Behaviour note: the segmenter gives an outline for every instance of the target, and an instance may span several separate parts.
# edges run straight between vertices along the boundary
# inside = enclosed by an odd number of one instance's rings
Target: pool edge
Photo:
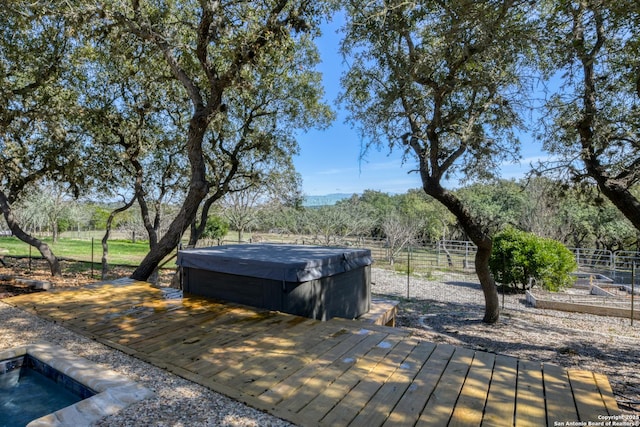
[[[151,397],[155,394],[150,390],[131,380],[124,375],[103,367],[80,356],[76,355],[62,347],[46,342],[38,342],[33,344],[0,351],[0,360],[29,355],[43,362],[96,392],[94,396],[31,421],[27,427],[55,427],[87,425],[104,417],[114,414],[134,403]]]

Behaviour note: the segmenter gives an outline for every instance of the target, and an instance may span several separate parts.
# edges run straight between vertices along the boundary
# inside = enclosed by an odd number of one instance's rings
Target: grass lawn
[[[108,244],[108,258],[109,264],[138,265],[150,249],[146,241],[141,241],[134,243],[124,240],[110,240]],[[41,239],[48,244],[53,252],[57,257],[90,262],[92,259],[92,241],[89,239],[83,239],[61,238],[54,244],[50,238]],[[0,237],[0,256],[4,255],[15,256],[29,256],[30,246],[15,237],[6,237]],[[101,262],[102,252],[101,241],[98,239],[93,240],[93,261],[97,263]],[[40,254],[35,248],[31,248],[31,256],[40,258]]]

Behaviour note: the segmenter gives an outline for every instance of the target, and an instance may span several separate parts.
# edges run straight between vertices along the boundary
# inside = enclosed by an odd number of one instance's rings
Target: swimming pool
[[[150,390],[116,372],[103,367],[51,343],[43,342],[9,350],[0,351],[0,426],[72,426],[87,425],[105,416],[111,415],[133,403],[154,396]]]
[[[25,426],[31,421],[95,395],[94,391],[28,354],[7,360],[0,360],[0,426],[12,427]]]

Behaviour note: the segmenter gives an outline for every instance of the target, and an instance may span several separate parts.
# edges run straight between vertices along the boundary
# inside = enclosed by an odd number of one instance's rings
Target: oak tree
[[[77,95],[66,83],[65,79],[68,71],[71,67],[70,58],[75,45],[72,41],[76,22],[69,6],[46,0],[28,1],[18,0],[4,3],[0,17],[0,209],[9,228],[16,237],[37,249],[48,262],[52,275],[61,275],[59,261],[45,242],[26,232],[15,214],[13,207],[29,191],[46,180],[67,183],[74,194],[82,185],[82,175],[78,173],[83,158],[80,149],[81,139],[65,116],[75,103]]]
[[[638,131],[640,124],[640,67],[637,62],[640,51],[640,7],[637,1],[625,0],[610,2],[599,0],[565,0],[544,2],[540,14],[545,26],[542,32],[545,50],[540,53],[542,67],[554,84],[550,86],[550,96],[546,105],[548,113],[544,117],[543,139],[546,149],[557,156],[559,162],[575,181],[587,178],[596,182],[599,189],[624,215],[640,231],[640,201],[632,189],[640,182],[640,138]]]
[[[501,161],[515,158],[518,152],[514,131],[520,124],[518,109],[530,40],[527,19],[529,2],[510,0],[474,1],[468,0],[442,1],[371,1],[365,3],[353,0],[347,4],[348,18],[342,50],[351,66],[343,79],[344,96],[351,118],[371,145],[382,144],[404,151],[407,161],[415,162],[425,192],[443,204],[457,219],[468,236],[478,247],[475,265],[485,298],[484,322],[493,323],[499,319],[499,307],[496,287],[488,267],[492,244],[491,236],[460,198],[445,188],[445,181],[451,177],[481,179],[491,176]]]
[[[224,133],[223,128],[229,125],[229,111],[236,106],[229,100],[233,93],[251,95],[253,86],[261,76],[274,70],[284,70],[282,64],[290,63],[299,42],[307,40],[307,35],[312,35],[329,7],[326,2],[305,0],[271,0],[262,2],[214,1],[199,1],[160,2],[132,0],[105,4],[101,11],[107,20],[125,30],[142,44],[151,45],[166,63],[174,80],[178,81],[189,104],[189,120],[183,131],[185,135],[185,149],[188,160],[188,186],[179,211],[166,232],[131,276],[136,279],[147,279],[161,260],[177,246],[183,234],[195,219],[203,200],[218,188],[226,189],[226,181],[215,182],[210,179],[211,169],[205,152],[225,139],[216,137]],[[300,101],[308,105],[316,103],[319,97],[318,87],[310,84]],[[218,144],[218,150],[229,151],[227,147]],[[252,144],[259,144],[261,139],[252,139]],[[243,130],[250,132],[250,126]],[[237,113],[231,117],[241,116]]]

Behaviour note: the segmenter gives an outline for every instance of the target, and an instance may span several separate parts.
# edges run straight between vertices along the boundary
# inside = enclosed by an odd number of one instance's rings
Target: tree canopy
[[[7,223],[18,237],[46,251],[47,247],[21,230],[10,209],[29,185],[46,179],[67,183],[78,196],[81,191],[102,194],[106,198],[135,198],[150,241],[150,252],[132,276],[145,280],[165,256],[175,248],[190,225],[196,239],[205,227],[209,205],[229,193],[262,183],[267,176],[291,167],[291,157],[297,150],[295,130],[327,125],[333,115],[323,102],[319,75],[314,68],[319,58],[313,40],[332,6],[330,1],[200,2],[186,0],[174,2],[138,1],[66,2],[62,5],[43,0],[32,2],[13,2],[2,15],[2,102],[0,117],[3,166],[0,203]],[[160,230],[162,207],[170,203],[180,206],[165,230]]]
[[[60,274],[59,262],[46,243],[26,233],[13,212],[13,206],[38,184],[48,180],[53,180],[67,184],[76,194],[83,185],[81,140],[69,115],[68,105],[74,105],[79,93],[68,84],[71,56],[76,47],[71,40],[75,30],[80,24],[67,6],[43,0],[38,2],[16,1],[5,4],[0,19],[0,121],[0,208],[8,226],[16,236],[38,249],[49,262],[52,274]]]
[[[30,218],[24,215],[40,189],[49,188],[70,198],[98,194],[102,199],[123,201],[102,213],[100,222],[116,224],[115,212],[148,235],[150,252],[133,276],[145,280],[190,229],[192,245],[206,229],[208,215],[224,201],[259,191],[272,182],[286,183],[287,201],[274,199],[261,210],[282,213],[261,221],[265,227],[315,233],[317,241],[332,242],[349,235],[394,236],[394,247],[408,241],[403,231],[419,242],[450,236],[473,240],[479,249],[476,266],[487,304],[485,321],[497,321],[497,294],[487,266],[493,234],[506,224],[575,246],[587,243],[612,250],[636,246],[640,229],[638,111],[640,95],[639,48],[640,8],[635,1],[568,0],[531,2],[523,0],[381,1],[348,1],[343,4],[347,17],[341,51],[350,67],[344,76],[341,100],[368,147],[383,146],[400,151],[422,179],[422,188],[397,197],[370,190],[331,209],[300,210],[299,177],[293,167],[297,130],[327,126],[333,115],[324,101],[315,42],[321,23],[336,9],[336,1],[270,0],[259,2],[177,0],[29,1],[6,2],[0,21],[0,204],[5,222],[17,237],[38,248],[58,274],[57,260],[46,244],[28,232]],[[517,160],[523,131],[535,127],[540,116],[539,136],[564,176],[531,177],[527,183],[493,180],[502,162]],[[531,90],[533,80],[548,88],[543,104],[536,101]],[[459,182],[458,189],[446,188],[446,182]],[[136,218],[120,210],[136,208]],[[64,221],[48,220],[53,230]]]
[[[580,1],[564,0],[541,2],[541,15],[544,26],[541,32],[544,48],[540,57],[542,69],[557,82],[558,89],[551,92],[545,107],[545,125],[542,136],[546,150],[560,156],[560,171],[568,171],[569,178],[578,180],[588,177],[596,182],[600,191],[640,230],[640,201],[632,191],[640,179],[640,140],[638,132],[640,125],[640,70],[637,60],[640,50],[639,40],[640,6],[637,1],[627,0],[611,2],[596,0]]]
[[[174,80],[179,83],[190,105],[188,125],[183,128],[189,167],[189,183],[180,209],[167,231],[133,274],[133,278],[146,279],[162,259],[176,247],[183,234],[194,220],[202,201],[212,192],[223,195],[229,188],[229,181],[235,174],[241,161],[239,157],[243,149],[252,152],[269,151],[274,141],[258,129],[253,122],[269,116],[261,110],[267,102],[276,104],[276,100],[265,101],[261,96],[261,84],[275,73],[313,72],[308,68],[314,62],[295,63],[295,55],[315,32],[319,22],[328,10],[325,1],[274,1],[256,3],[235,2],[165,3],[152,4],[135,1],[125,8],[116,6],[103,11],[108,21],[143,44],[150,44],[157,55],[163,58]],[[296,119],[295,124],[310,125],[327,116],[313,113],[318,110],[321,91],[316,79],[308,78],[303,93],[289,94],[307,109],[296,115],[280,110],[289,120]],[[207,152],[219,153],[232,162],[225,164],[222,181],[212,181],[209,176],[217,171],[209,165]],[[233,129],[241,144],[228,145],[229,128]],[[281,110],[288,99],[279,99]],[[248,100],[255,102],[256,106],[242,102]],[[293,63],[300,67],[284,67]]]

